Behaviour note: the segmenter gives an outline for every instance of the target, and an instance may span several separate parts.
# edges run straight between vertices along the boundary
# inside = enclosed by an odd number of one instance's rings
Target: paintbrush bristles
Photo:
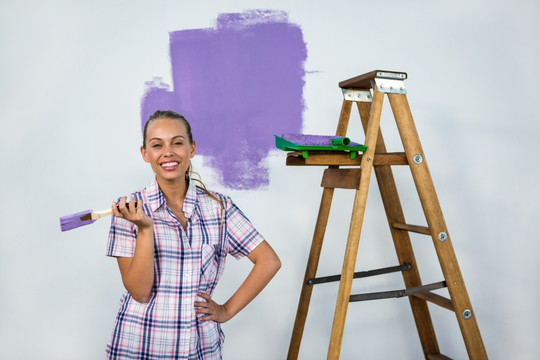
[[[109,209],[99,210],[100,211],[87,210],[73,214],[61,217],[60,219],[61,231],[65,231],[69,230],[86,225],[92,224],[94,222],[98,219],[112,214],[112,208],[107,208]]]
[[[91,224],[96,220],[87,219],[88,215],[91,215],[92,210],[86,210],[84,211],[73,214],[64,216],[60,218],[61,231],[66,231],[86,225]],[[81,219],[85,218],[86,220]]]

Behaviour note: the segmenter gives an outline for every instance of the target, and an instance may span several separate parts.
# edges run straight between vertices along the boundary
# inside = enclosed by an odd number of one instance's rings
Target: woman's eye
[[[178,146],[180,146],[184,144],[181,142],[175,142],[174,144]]]
[[[155,144],[151,146],[153,147],[151,148],[156,148],[156,149],[161,147],[161,144]]]

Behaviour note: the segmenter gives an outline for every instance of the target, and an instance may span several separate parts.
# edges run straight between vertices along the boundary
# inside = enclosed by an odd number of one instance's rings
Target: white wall
[[[301,25],[307,45],[304,133],[333,133],[342,101],[336,82],[376,69],[408,71],[408,98],[489,356],[493,359],[534,359],[540,354],[539,298],[537,222],[539,198],[536,153],[539,134],[540,29],[537,22],[540,6],[536,1],[379,1],[227,1],[103,1],[22,0],[0,3],[0,170],[0,359],[101,359],[123,289],[115,261],[104,256],[108,219],[66,234],[59,231],[58,217],[84,209],[106,207],[116,197],[143,187],[153,175],[139,158],[139,105],[146,81],[157,75],[169,80],[168,31],[212,27],[218,14],[256,8],[287,10],[291,22]],[[271,175],[269,188],[248,192],[223,190],[199,158],[195,164],[210,187],[230,194],[277,250],[283,262],[282,270],[260,297],[226,326],[225,359],[285,359],[320,195],[320,169],[285,167],[285,153],[275,150],[267,159]],[[420,359],[421,353],[407,300],[402,299],[350,305],[342,348],[342,359]],[[375,184],[371,189],[357,268],[363,270],[395,264],[396,260]],[[316,287],[301,350],[301,359],[325,359],[337,286],[332,284]],[[339,273],[352,200],[348,192],[338,192],[320,269],[321,274]],[[442,352],[457,359],[467,358],[455,319],[447,310],[432,309]],[[248,262],[231,260],[215,297],[223,302],[250,268]],[[429,240],[413,237],[415,249],[425,259],[423,280],[440,281]],[[408,174],[398,170],[396,175],[405,185],[399,189],[411,222],[420,218]],[[402,287],[399,276],[354,283],[354,292]],[[400,150],[387,103],[382,121],[390,149]],[[350,138],[363,140],[357,115],[351,119]]]

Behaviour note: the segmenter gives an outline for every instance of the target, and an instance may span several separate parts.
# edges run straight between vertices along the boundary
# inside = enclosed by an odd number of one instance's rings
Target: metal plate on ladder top
[[[381,77],[377,76],[374,80],[376,87],[379,92],[396,94],[406,94],[406,90],[404,82],[404,78],[395,78],[397,77],[389,78]],[[392,74],[395,75],[405,75],[403,74]],[[388,74],[386,73],[377,73],[380,74]]]
[[[342,88],[343,95],[345,100],[351,101],[368,102],[372,102],[372,96],[370,91],[368,90],[359,90]]]
[[[375,77],[378,78],[382,78],[400,80],[404,80],[407,78],[407,74],[405,73],[393,72],[381,71],[377,71]]]

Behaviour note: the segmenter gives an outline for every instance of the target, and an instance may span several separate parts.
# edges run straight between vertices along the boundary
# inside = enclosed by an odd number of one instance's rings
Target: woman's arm
[[[149,300],[154,281],[154,249],[153,226],[153,220],[142,211],[142,203],[132,199],[127,206],[126,199],[124,196],[119,202],[117,206],[114,202],[112,206],[113,214],[118,217],[123,218],[137,225],[138,229],[134,255],[132,258],[124,257],[117,258],[118,263],[124,286],[135,300],[143,303]]]
[[[281,263],[277,255],[269,244],[265,240],[254,249],[248,256],[254,265],[251,271],[243,283],[227,302],[222,305],[216,303],[205,293],[197,294],[206,300],[206,302],[195,302],[196,312],[200,314],[208,314],[200,319],[204,321],[212,320],[222,323],[231,319],[256,297],[264,288],[274,276],[281,267]]]

